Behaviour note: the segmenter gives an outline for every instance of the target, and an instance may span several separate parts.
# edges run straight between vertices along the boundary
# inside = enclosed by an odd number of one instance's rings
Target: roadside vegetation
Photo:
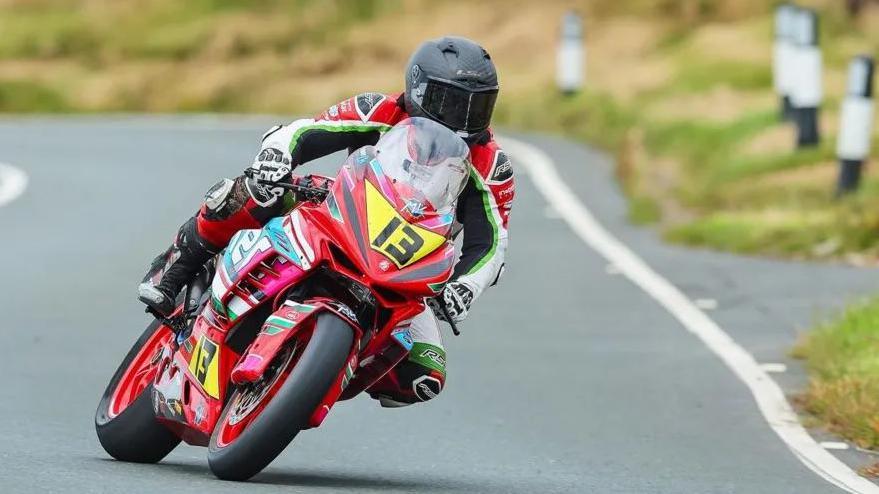
[[[810,333],[795,349],[794,355],[804,359],[812,378],[807,391],[799,401],[804,409],[818,419],[822,425],[864,448],[879,449],[879,351],[879,298],[853,305],[837,320],[825,324]]]
[[[875,264],[879,253],[879,180],[868,170],[861,191],[840,201],[833,198],[836,175],[835,143],[838,107],[843,96],[848,61],[857,53],[873,53],[879,45],[879,9],[872,8],[856,20],[848,18],[840,2],[809,2],[822,11],[825,103],[821,111],[822,146],[795,151],[795,129],[778,118],[778,102],[771,89],[771,7],[769,1],[726,16],[706,11],[695,23],[684,18],[659,23],[610,18],[591,38],[586,93],[568,98],[546,88],[525,99],[526,105],[507,105],[504,117],[514,124],[562,132],[598,143],[616,154],[620,179],[630,199],[630,218],[638,223],[655,224],[668,241],[735,252],[805,259],[835,259],[857,264]]]

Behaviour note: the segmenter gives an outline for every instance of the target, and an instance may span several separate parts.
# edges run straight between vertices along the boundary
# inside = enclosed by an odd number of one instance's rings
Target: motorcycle
[[[299,203],[287,215],[270,220],[262,229],[239,230],[220,254],[189,284],[172,316],[153,320],[133,346],[112,377],[98,405],[95,422],[98,439],[108,454],[121,461],[152,463],[160,461],[182,441],[208,448],[209,469],[220,479],[245,480],[258,473],[279,455],[300,431],[320,426],[334,405],[367,389],[406,356],[414,343],[406,323],[425,308],[424,298],[436,296],[450,277],[456,256],[451,237],[455,199],[465,185],[469,170],[467,145],[443,126],[423,118],[409,118],[385,133],[376,145],[364,147],[350,155],[336,177],[304,176],[285,184],[260,184],[292,190]]]

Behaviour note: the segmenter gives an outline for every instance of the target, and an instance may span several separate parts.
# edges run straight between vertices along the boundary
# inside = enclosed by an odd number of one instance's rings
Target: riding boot
[[[200,272],[206,262],[212,258],[220,249],[210,244],[198,234],[196,226],[196,218],[194,217],[181,226],[173,243],[168,249],[153,260],[150,270],[143,279],[138,288],[138,299],[158,314],[166,317],[173,313],[177,306],[176,299],[181,290]]]

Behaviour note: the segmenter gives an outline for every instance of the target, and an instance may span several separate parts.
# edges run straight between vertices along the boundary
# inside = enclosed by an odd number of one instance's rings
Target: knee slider
[[[400,375],[406,382],[410,382],[412,391],[417,399],[421,401],[427,401],[437,396],[442,390],[445,379],[446,354],[443,348],[432,344],[416,342],[411,350],[407,361],[399,366],[401,370]]]
[[[428,373],[417,378],[412,381],[412,388],[415,395],[420,401],[427,401],[434,398],[442,391],[445,378],[438,372],[431,370]]]
[[[225,178],[210,188],[206,194],[204,199],[205,215],[206,219],[212,220],[225,219],[240,210],[246,202],[247,196],[243,183],[243,177],[233,180]]]

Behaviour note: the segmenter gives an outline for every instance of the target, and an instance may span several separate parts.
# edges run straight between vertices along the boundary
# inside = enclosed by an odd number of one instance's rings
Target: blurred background
[[[620,177],[631,200],[630,216],[635,222],[658,225],[668,240],[732,251],[802,258],[831,258],[872,265],[879,254],[879,183],[868,171],[861,191],[842,201],[832,200],[836,168],[834,148],[838,109],[845,92],[847,63],[857,54],[874,52],[879,44],[879,5],[869,0],[808,0],[800,3],[819,13],[824,89],[820,120],[821,145],[793,153],[794,127],[779,122],[772,84],[773,2],[757,0],[485,1],[421,0],[139,0],[0,0],[0,112],[255,112],[292,115],[313,114],[357,92],[400,90],[405,60],[421,40],[449,33],[476,38],[491,52],[500,70],[502,89],[495,125],[558,132],[584,139],[617,154]],[[555,67],[562,15],[573,8],[581,15],[587,57],[583,90],[573,96],[561,96],[555,86]]]

